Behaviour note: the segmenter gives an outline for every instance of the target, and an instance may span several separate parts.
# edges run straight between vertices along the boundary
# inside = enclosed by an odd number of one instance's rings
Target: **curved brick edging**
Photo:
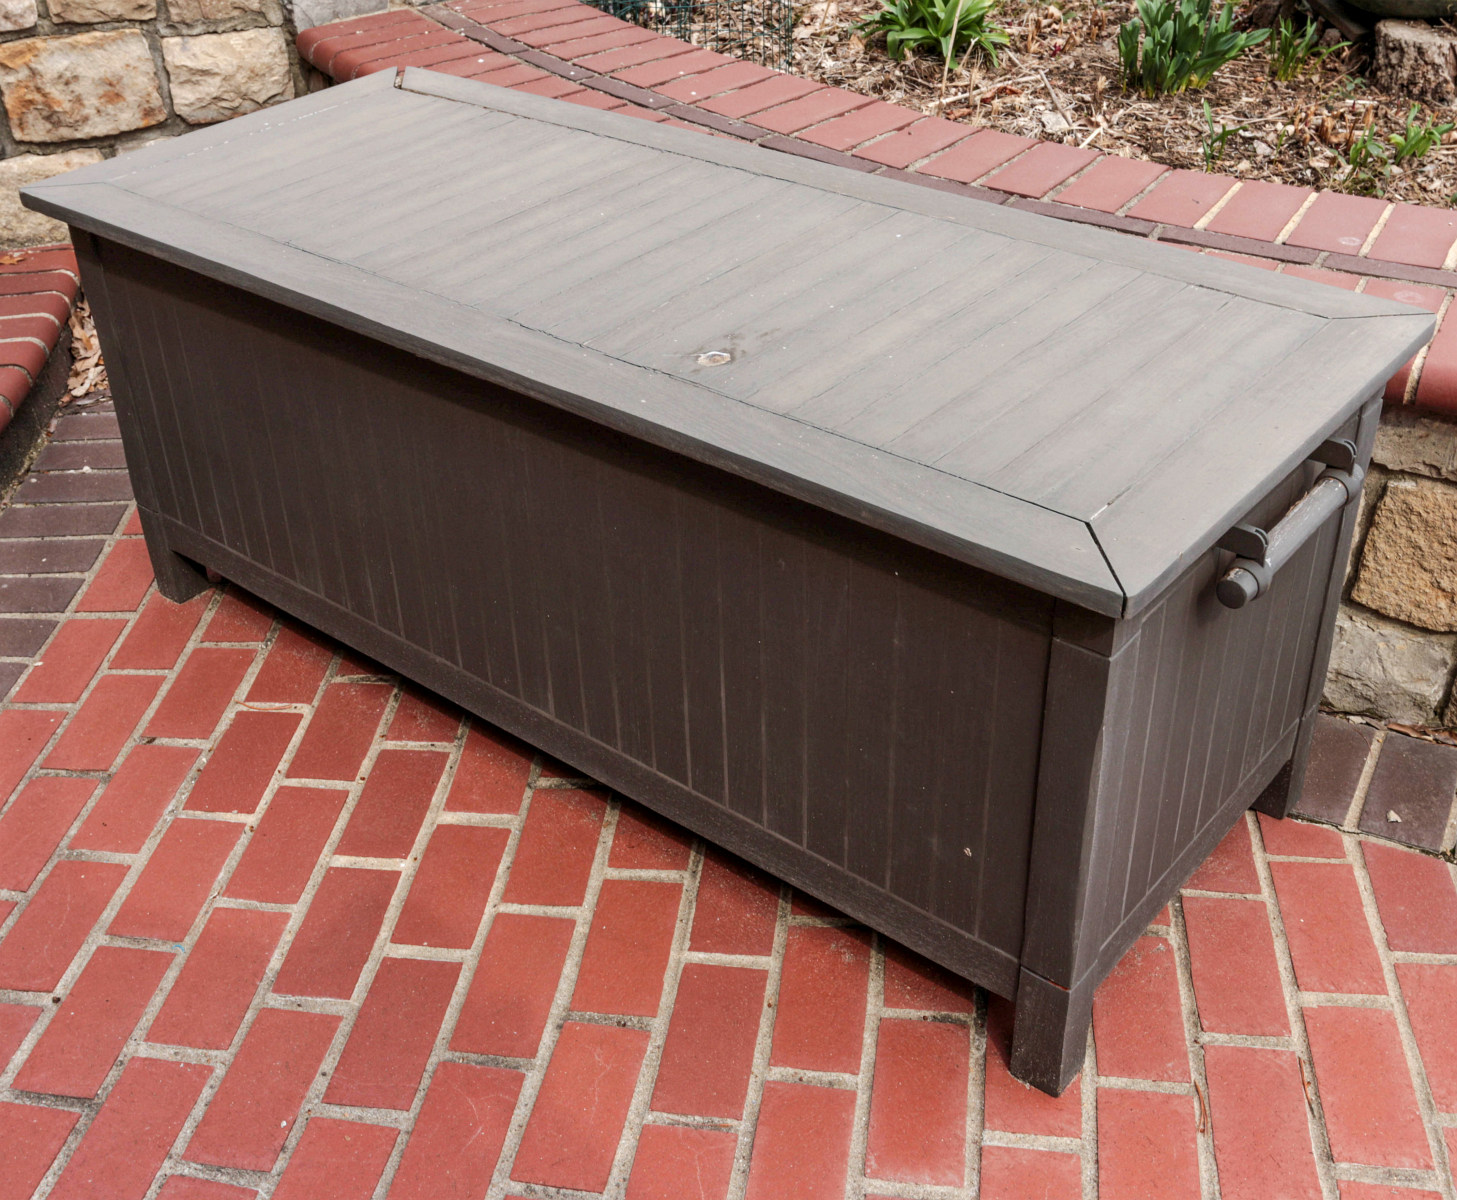
[[[340,81],[394,67],[417,66],[749,141],[771,148],[1152,239],[1426,307],[1444,316],[1431,345],[1391,380],[1386,401],[1457,416],[1457,327],[1445,319],[1457,281],[1457,212],[1185,170],[958,123],[730,58],[626,23],[576,0],[454,0],[419,10],[402,9],[308,29],[296,39],[301,58]]]
[[[54,245],[6,253],[0,260],[0,436],[7,430],[38,379],[69,318],[78,290],[78,274],[73,249],[68,245]]]

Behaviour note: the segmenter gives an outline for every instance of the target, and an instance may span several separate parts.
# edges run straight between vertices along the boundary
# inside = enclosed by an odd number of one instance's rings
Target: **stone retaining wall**
[[[11,247],[64,240],[64,226],[21,208],[15,195],[20,186],[150,141],[285,100],[323,81],[298,60],[293,38],[300,29],[336,19],[385,9],[387,0],[0,0],[0,245]]]
[[[1351,561],[1325,698],[1332,708],[1407,724],[1457,728],[1457,699],[1452,690],[1457,668],[1457,424],[1388,406],[1378,433],[1371,474],[1364,491],[1362,519]]]

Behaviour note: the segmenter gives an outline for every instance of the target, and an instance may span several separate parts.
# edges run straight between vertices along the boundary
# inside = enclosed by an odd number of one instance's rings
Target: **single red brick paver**
[[[394,1128],[314,1116],[307,1125],[272,1196],[274,1200],[370,1200],[381,1177],[399,1134]]]
[[[614,72],[615,77],[627,83],[646,88],[653,88],[683,76],[702,73],[714,68],[730,64],[736,60],[708,50],[696,50],[690,53],[679,55]]]
[[[287,786],[279,788],[269,803],[230,878],[224,894],[230,897],[267,903],[293,904],[300,898],[345,803],[348,793],[340,789]]]
[[[739,61],[703,73],[663,84],[656,89],[659,93],[689,104],[696,104],[710,97],[768,79],[777,73],[752,63]]]
[[[872,103],[872,99],[839,89],[823,88],[787,102],[759,111],[754,115],[753,125],[782,134],[791,134]]]
[[[623,802],[619,812],[608,860],[608,867],[626,869],[687,870],[692,846],[681,829],[670,824],[649,811],[629,802]]]
[[[249,703],[313,703],[333,658],[333,649],[289,624],[285,624],[270,647],[246,697]]]
[[[1289,819],[1279,820],[1260,814],[1258,820],[1262,841],[1267,854],[1274,856],[1318,858],[1341,860],[1346,858],[1345,844],[1339,831],[1329,827]]]
[[[1192,1097],[1100,1087],[1097,1106],[1098,1150],[1098,1200],[1197,1200],[1201,1195],[1196,1133],[1197,1111]]]
[[[1273,242],[1312,194],[1310,189],[1263,181],[1245,181],[1206,226],[1209,231]]]
[[[240,711],[234,717],[202,771],[186,802],[186,808],[193,811],[244,813],[255,813],[301,720],[297,713]]]
[[[0,803],[8,798],[40,753],[64,717],[64,713],[36,710],[9,709],[0,711]]]
[[[1140,937],[1097,990],[1094,1003],[1094,1023],[1100,1076],[1183,1082],[1190,1079],[1188,1053],[1185,1043],[1181,1004],[1172,944],[1162,937]]]
[[[772,1081],[764,1085],[746,1191],[746,1200],[837,1200],[845,1194],[856,1093],[849,1090]]]
[[[1443,318],[1435,337],[1429,345],[1414,399],[1416,403],[1433,411],[1453,415],[1457,410],[1457,345],[1457,319],[1451,319],[1451,308]],[[1399,402],[1405,398],[1406,385],[1404,380],[1400,393],[1391,398]],[[1368,832],[1385,832],[1373,822]],[[1368,285],[1368,291],[1377,295],[1375,287]],[[1405,369],[1409,378],[1410,362]]]
[[[606,807],[602,796],[590,791],[538,790],[533,795],[530,808],[521,833],[503,897],[507,903],[566,906],[580,905],[584,898]]]
[[[437,1066],[389,1192],[390,1200],[475,1200],[484,1195],[496,1168],[522,1083],[520,1073],[499,1068],[444,1062]]]
[[[722,95],[703,100],[697,106],[707,111],[737,119],[747,119],[759,112],[823,89],[819,84],[787,75],[776,74],[762,82]]]
[[[858,148],[855,152],[856,156],[900,169],[949,147],[970,136],[975,131],[969,126],[939,118],[925,118],[898,132]]]
[[[466,738],[445,807],[447,811],[458,812],[513,814],[520,810],[531,767],[531,752],[505,735],[472,722]]]
[[[1442,860],[1368,840],[1361,846],[1388,944],[1392,950],[1439,954],[1457,954],[1457,888],[1454,884],[1451,867]]]
[[[657,61],[694,52],[697,48],[662,36],[647,41],[623,46],[585,55],[574,60],[578,65],[602,74],[609,74],[625,67]]]
[[[568,919],[508,913],[495,916],[485,941],[482,954],[452,1037],[451,1050],[519,1058],[535,1057],[574,931],[574,922]]]
[[[95,1097],[172,961],[172,954],[129,947],[101,946],[97,948],[18,1073],[12,1086],[25,1091],[88,1098]]]
[[[402,694],[386,734],[388,739],[421,742],[454,742],[462,716],[459,709],[411,690],[407,690]]]
[[[961,1186],[964,1180],[969,1038],[964,1026],[931,1022],[885,1019],[879,1025],[867,1147],[866,1173],[877,1178],[912,1183]]]
[[[875,101],[830,121],[801,131],[797,136],[803,140],[835,150],[847,151],[870,140],[906,127],[917,120],[918,114],[911,110],[881,101]]]
[[[626,28],[590,36],[580,36],[552,42],[542,48],[549,53],[568,62],[593,54],[622,47],[645,45],[655,42],[657,38],[652,31],[631,26]],[[567,31],[563,31],[562,37],[566,37]]]
[[[128,1062],[91,1125],[82,1138],[50,1196],[60,1200],[143,1200],[211,1073],[209,1066],[135,1057]]]
[[[1386,988],[1352,869],[1346,864],[1278,862],[1270,863],[1299,987],[1306,991],[1384,994]]]
[[[1304,1016],[1332,1154],[1336,1161],[1382,1166],[1424,1168],[1431,1166],[1431,1154],[1393,1016],[1386,1011],[1346,1007],[1306,1008]]]
[[[1397,203],[1368,252],[1370,259],[1433,268],[1442,267],[1457,237],[1457,218],[1450,210],[1422,207],[1404,203]]]
[[[1318,714],[1314,733],[1310,763],[1296,813],[1339,825],[1344,823],[1369,756],[1375,732],[1372,727],[1323,714]],[[1436,306],[1440,308],[1442,293],[1437,289],[1432,289],[1436,294]]]
[[[1340,1200],[1441,1200],[1440,1194],[1428,1191],[1361,1183],[1341,1179],[1338,1183]]]
[[[271,1170],[339,1024],[338,1016],[265,1008],[258,1014],[184,1151],[184,1157],[193,1162],[261,1171]]]
[[[1234,894],[1259,895],[1261,891],[1260,881],[1254,862],[1248,827],[1242,817],[1190,878],[1185,886],[1190,889]]]
[[[0,1102],[0,1200],[30,1200],[80,1116],[77,1112],[58,1108]]]
[[[49,991],[56,986],[129,870],[125,865],[65,860],[56,863],[0,944],[0,988],[22,991]]]
[[[985,186],[1029,197],[1040,197],[1090,164],[1099,157],[1098,152],[1051,142],[1042,142],[1007,167],[1003,168],[985,180]]]
[[[441,751],[385,749],[379,754],[336,848],[337,854],[381,858],[405,858],[410,854],[430,806],[449,756]]]
[[[277,993],[348,999],[352,994],[373,947],[400,876],[394,871],[340,867],[327,870],[272,987]]]
[[[885,1008],[930,1012],[971,1014],[975,1006],[973,989],[970,983],[891,942],[885,947],[883,1001]]]
[[[1399,736],[1386,739],[1371,778],[1360,824],[1363,831],[1433,852],[1441,851],[1457,785],[1457,748],[1416,738]],[[1427,361],[1437,353],[1435,341]],[[1392,822],[1390,814],[1395,812],[1397,820]],[[1457,340],[1450,335],[1443,341]]]
[[[649,1038],[640,1030],[568,1022],[561,1031],[511,1169],[511,1178],[519,1181],[599,1192],[605,1187]]]
[[[979,1200],[1078,1200],[1082,1195],[1080,1162],[1076,1156],[1064,1153],[996,1146],[983,1146],[981,1158],[981,1184]]]
[[[369,749],[393,689],[389,684],[365,683],[334,683],[325,690],[315,709],[289,767],[289,775],[296,779],[354,780]]]
[[[1205,1065],[1208,1082],[1214,1147],[1222,1200],[1265,1200],[1274,1195],[1291,1200],[1318,1200],[1322,1195],[1306,1116],[1307,1100],[1300,1065],[1293,1053],[1287,1051],[1212,1045],[1205,1047]]]
[[[255,658],[256,651],[219,647],[199,647],[190,654],[159,703],[146,730],[147,737],[201,739],[209,737],[219,722]]]
[[[1108,213],[1115,213],[1169,169],[1160,164],[1110,154],[1103,157],[1055,197],[1058,202]]]
[[[1457,356],[1438,354],[1434,365],[1435,342],[1427,355],[1417,393],[1417,402],[1430,404],[1439,410],[1443,408],[1448,398],[1457,393]],[[1364,294],[1399,300],[1426,308],[1435,314],[1446,300],[1446,290],[1400,281],[1368,278]],[[1389,380],[1384,395],[1389,403],[1403,403],[1415,356],[1413,356]],[[1445,318],[1437,333],[1440,339],[1446,326]]]
[[[766,955],[772,950],[778,907],[778,889],[769,878],[741,861],[710,851],[704,857],[689,945],[691,950],[712,953]]]
[[[651,1103],[655,1111],[707,1117],[737,1118],[742,1116],[764,1000],[767,972],[755,969],[690,963],[683,968]]]
[[[258,1194],[255,1190],[190,1176],[175,1175],[168,1178],[157,1195],[157,1200],[255,1200]]]
[[[510,833],[504,828],[444,825],[436,827],[426,848],[392,936],[394,943],[467,949],[473,944]]]
[[[102,771],[110,769],[160,688],[162,681],[158,676],[108,674],[101,677],[85,701],[63,731],[43,765],[51,770]]]
[[[116,542],[103,561],[92,582],[83,594],[76,608],[77,612],[106,612],[133,611],[138,608],[154,578],[145,545],[140,539],[125,538]]]
[[[37,777],[24,787],[0,817],[0,889],[27,891],[61,842],[97,786],[95,779],[60,777]]]
[[[0,1073],[5,1071],[41,1013],[41,1008],[26,1004],[0,1004]]]
[[[653,1016],[657,1014],[678,917],[683,888],[677,883],[613,879],[603,882],[578,974],[571,1006],[573,1011]]]
[[[236,822],[179,818],[171,823],[107,930],[114,936],[152,938],[177,942],[184,939],[210,894],[222,868],[243,830]]]
[[[326,1103],[403,1110],[411,1107],[460,971],[458,963],[386,957],[380,964],[325,1093]]]
[[[1437,1109],[1445,1113],[1457,1113],[1457,1040],[1452,1035],[1457,1026],[1457,964],[1398,963],[1395,969],[1427,1078]]]
[[[148,1042],[189,1046],[201,1049],[224,1050],[230,1047],[263,978],[289,917],[287,913],[255,911],[218,907],[210,915],[164,1003],[147,1032]]]
[[[1183,904],[1195,997],[1201,1026],[1205,1031],[1256,1036],[1284,1036],[1290,1030],[1267,907],[1261,900],[1187,896]]]
[[[1060,1097],[1052,1097],[1012,1078],[1009,1067],[1012,1024],[1012,1005],[999,998],[993,998],[988,1004],[985,1079],[984,1122],[987,1129],[1001,1132],[1038,1134],[1073,1138],[1081,1135],[1081,1079],[1075,1079]]]
[[[1039,144],[1035,141],[994,130],[983,130],[918,168],[921,173],[964,183],[971,183]]]
[[[17,703],[74,703],[79,699],[124,628],[124,620],[98,618],[81,620],[73,619],[64,621],[11,698]],[[12,713],[5,714],[13,721],[22,714]]]
[[[157,821],[169,806],[196,762],[198,752],[188,748],[143,744],[135,747],[129,752],[70,843],[72,849],[135,853],[141,850]]]
[[[1387,206],[1387,201],[1368,197],[1351,196],[1335,192],[1322,191],[1304,213],[1286,241],[1290,245],[1356,255]]]
[[[868,935],[857,930],[810,926],[790,928],[786,945],[770,1057],[771,1065],[811,1070],[857,1073],[861,1064],[870,956]]]
[[[646,1125],[641,1130],[626,1191],[626,1200],[727,1200],[737,1142],[736,1136],[730,1131],[676,1126]]]
[[[275,614],[268,605],[234,586],[229,586],[204,631],[202,641],[210,642],[257,643],[263,641],[272,626]]]
[[[1175,170],[1170,172],[1142,199],[1129,210],[1128,216],[1184,227],[1193,227],[1237,182],[1230,177],[1187,170]]]
[[[152,595],[111,661],[112,669],[142,669],[169,670],[174,667],[195,630],[210,600],[210,594],[205,593],[183,604],[176,604],[157,594]]]

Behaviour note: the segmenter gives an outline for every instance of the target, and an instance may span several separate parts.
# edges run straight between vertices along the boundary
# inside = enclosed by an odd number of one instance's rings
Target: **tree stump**
[[[1377,23],[1373,56],[1373,79],[1379,88],[1415,99],[1444,104],[1457,100],[1457,36],[1422,21],[1384,20]]]

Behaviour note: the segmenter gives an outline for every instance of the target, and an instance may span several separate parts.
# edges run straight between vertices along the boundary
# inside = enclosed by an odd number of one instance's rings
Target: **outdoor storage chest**
[[[1401,305],[837,166],[427,72],[383,73],[32,186],[25,203],[70,223],[106,355],[142,522],[162,592],[180,600],[206,585],[200,564],[982,985],[1016,1001],[1013,1070],[1046,1090],[1061,1090],[1081,1064],[1095,985],[1250,804],[1282,816],[1301,784],[1380,387],[1430,332],[1431,316]]]

